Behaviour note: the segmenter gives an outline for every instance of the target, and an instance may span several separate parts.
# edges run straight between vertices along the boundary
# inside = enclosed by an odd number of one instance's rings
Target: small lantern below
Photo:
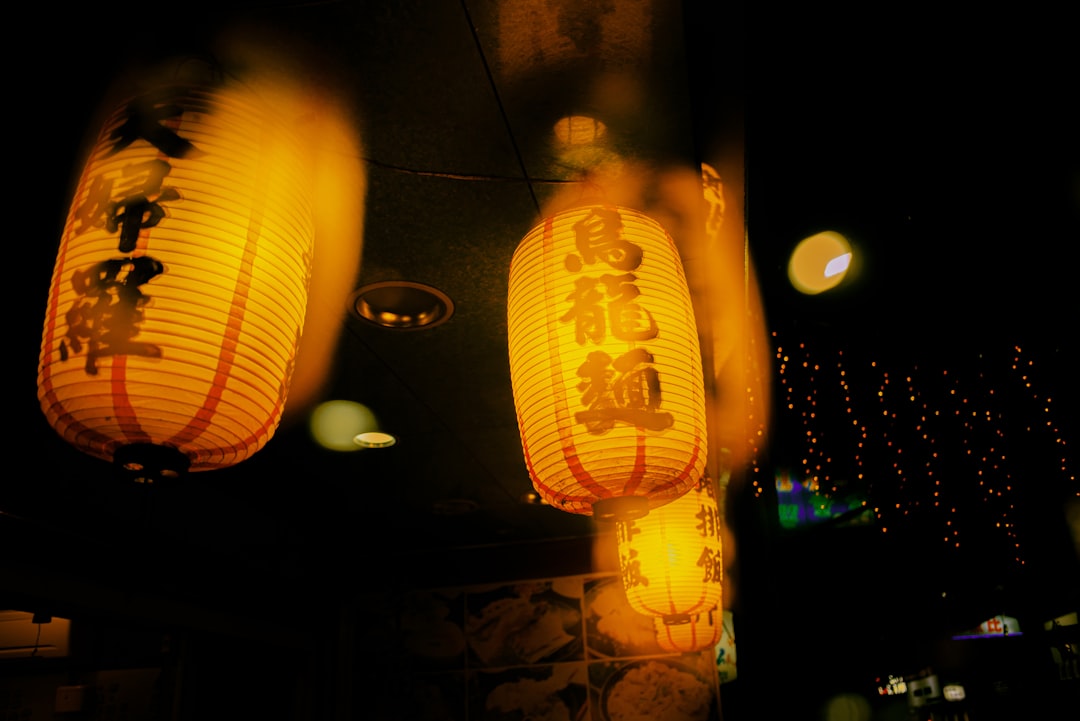
[[[722,577],[723,571],[721,529],[722,520],[718,508],[715,482],[704,476],[695,489],[669,504],[651,511],[644,518],[616,522],[616,537],[623,587],[630,605],[637,612],[662,619],[665,624],[683,624],[719,605],[722,595]]]

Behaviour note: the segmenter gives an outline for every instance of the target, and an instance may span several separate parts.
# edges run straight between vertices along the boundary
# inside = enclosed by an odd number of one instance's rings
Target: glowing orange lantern
[[[661,618],[668,624],[688,622],[692,616],[708,612],[721,602],[723,571],[721,523],[715,484],[705,476],[691,492],[641,518],[617,522],[615,531],[623,586],[629,604],[636,612]]]
[[[273,436],[283,410],[305,313],[314,233],[300,144],[250,90],[231,83],[212,86],[182,84],[154,89],[123,104],[107,119],[83,169],[65,226],[50,288],[39,366],[38,395],[47,420],[64,439],[90,455],[119,463],[146,480],[233,465],[259,450]]]
[[[559,212],[536,225],[516,248],[509,271],[508,328],[511,378],[525,459],[535,489],[544,501],[561,510],[603,518],[638,517],[686,493],[702,475],[706,460],[705,404],[698,334],[682,263],[674,242],[659,224],[641,213],[623,207],[592,205]]]
[[[715,607],[707,612],[690,617],[686,622],[666,623],[661,617],[654,618],[654,622],[658,644],[663,650],[671,652],[689,653],[717,645],[722,635],[723,616],[719,608]]]

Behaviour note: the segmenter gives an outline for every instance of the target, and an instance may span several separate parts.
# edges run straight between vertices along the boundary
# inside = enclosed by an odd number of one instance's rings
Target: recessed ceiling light
[[[593,117],[581,115],[571,115],[559,119],[554,126],[553,130],[559,143],[565,146],[588,145],[593,145],[604,140],[607,133],[607,128],[603,122]]]
[[[367,285],[354,292],[350,299],[350,309],[353,314],[365,321],[383,328],[403,330],[429,329],[446,322],[453,314],[454,304],[446,294],[431,286],[409,281],[385,281]]]
[[[358,446],[362,448],[382,448],[392,446],[396,444],[396,437],[384,432],[373,431],[358,434],[353,438],[353,442]]]

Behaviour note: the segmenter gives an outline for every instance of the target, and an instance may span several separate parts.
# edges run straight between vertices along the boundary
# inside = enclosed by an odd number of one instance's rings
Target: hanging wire
[[[507,129],[517,162],[521,170],[522,176],[529,186],[529,191],[535,208],[539,213],[540,205],[534,190],[532,181],[529,177],[521,152],[497,87],[489,64],[479,37],[478,31],[469,12],[466,0],[461,0],[461,6],[464,13],[491,89],[503,121]]]

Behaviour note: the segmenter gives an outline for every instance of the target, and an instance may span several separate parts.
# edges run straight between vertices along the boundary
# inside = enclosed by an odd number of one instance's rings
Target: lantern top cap
[[[671,614],[662,616],[662,623],[667,626],[682,625],[690,623],[693,619],[689,614]]]

